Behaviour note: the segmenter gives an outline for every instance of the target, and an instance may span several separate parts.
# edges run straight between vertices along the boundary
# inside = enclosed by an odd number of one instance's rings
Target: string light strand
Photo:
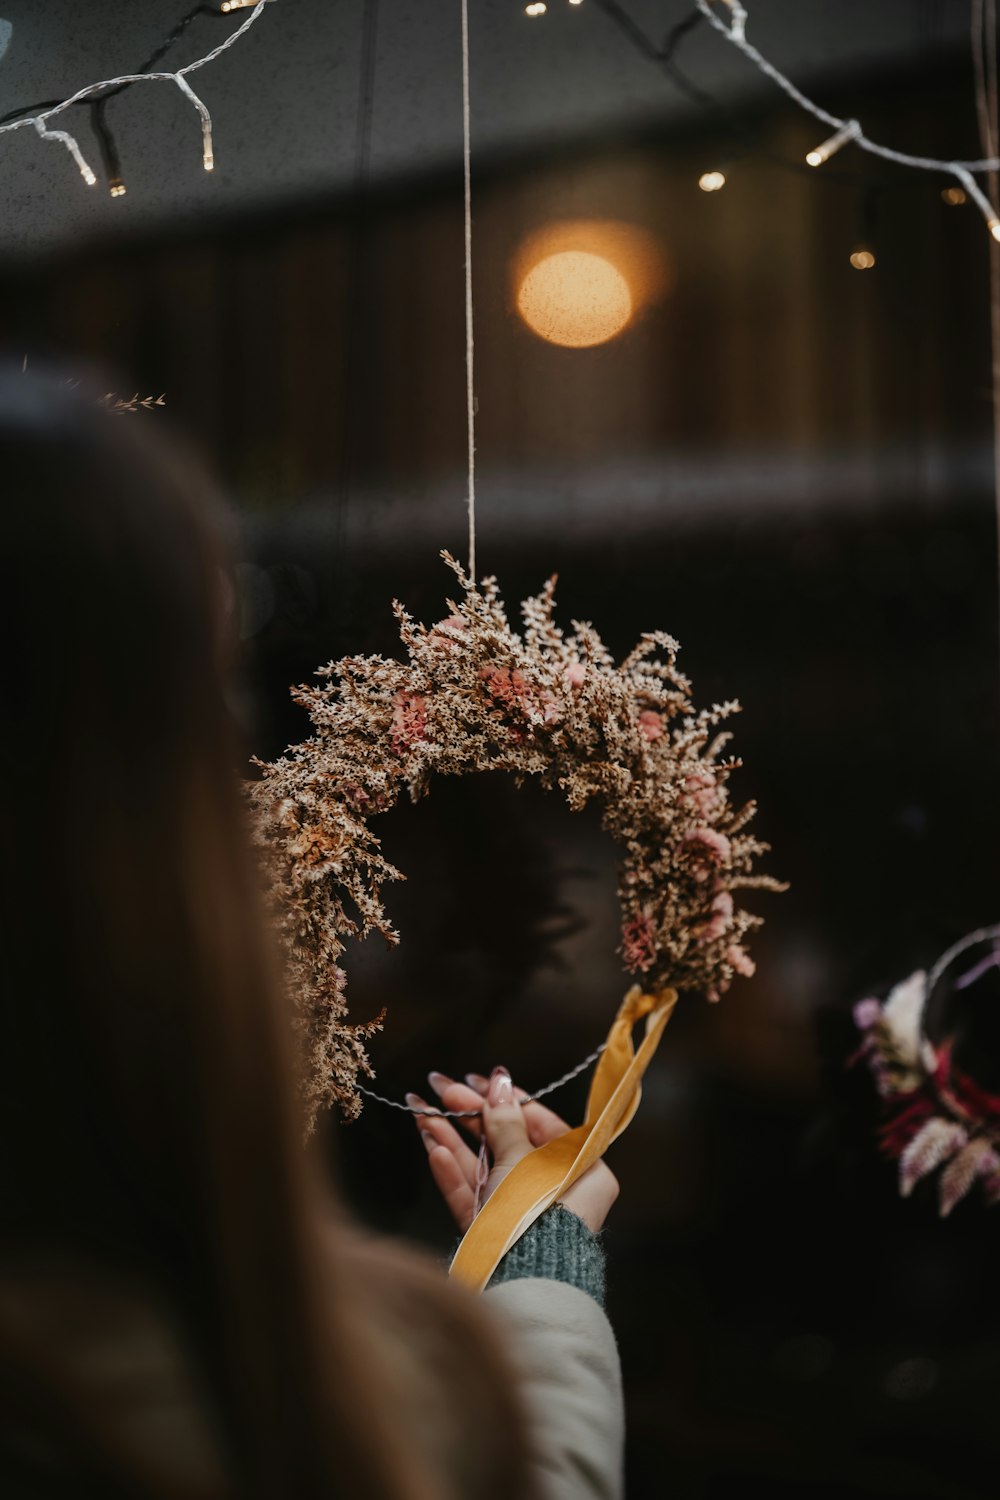
[[[862,150],[880,158],[910,168],[955,176],[979,208],[992,235],[1000,241],[1000,215],[974,179],[973,173],[995,172],[1000,166],[1000,160],[994,157],[971,161],[936,159],[898,151],[871,140],[857,122],[841,119],[828,112],[808,97],[784,74],[766,59],[746,37],[746,28],[749,16],[747,9],[739,0],[722,0],[731,19],[727,22],[714,11],[712,0],[695,0],[697,8],[713,28],[734,46],[767,77],[803,109],[835,131],[835,135],[808,157],[819,156],[819,163],[827,158],[821,154],[824,150],[830,154],[848,140]]]
[[[49,121],[76,105],[141,82],[158,81],[173,83],[191,102],[199,114],[202,129],[203,163],[205,170],[210,171],[214,168],[211,115],[204,103],[187,82],[188,75],[212,63],[239,40],[257,20],[271,0],[255,0],[253,8],[238,28],[204,56],[175,71],[148,71],[123,75],[86,86],[61,102],[46,106],[36,114],[26,114],[0,123],[0,135],[32,126],[42,139],[56,141],[64,145],[72,157],[87,185],[92,187],[98,179],[85,158],[76,139],[69,131],[49,128]]]
[[[412,1115],[457,1119],[480,1118],[481,1110],[452,1111],[429,1107],[412,1106],[389,1098],[358,1084],[358,1091],[373,1100]],[[567,1084],[596,1062],[608,1044],[602,1043],[578,1064],[555,1080],[520,1100],[522,1107],[537,1101]]]

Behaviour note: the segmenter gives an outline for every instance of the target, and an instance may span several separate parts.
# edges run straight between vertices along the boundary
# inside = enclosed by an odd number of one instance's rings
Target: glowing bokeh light
[[[698,184],[702,191],[713,192],[721,190],[726,185],[726,175],[721,171],[707,171],[700,176]]]
[[[633,301],[627,280],[610,261],[595,253],[579,250],[563,250],[549,255],[536,263],[522,279],[517,295],[517,308],[523,319],[534,332],[549,342],[572,348],[592,347],[611,340],[626,327],[632,317]]]
[[[850,256],[850,264],[856,269],[861,270],[873,268],[876,263],[876,258],[873,252],[867,249],[860,249],[853,252]]]

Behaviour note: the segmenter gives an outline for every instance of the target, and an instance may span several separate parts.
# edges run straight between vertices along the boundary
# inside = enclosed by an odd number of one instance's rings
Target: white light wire
[[[850,143],[869,153],[902,166],[950,175],[956,178],[980,210],[992,234],[1000,240],[1000,215],[975,180],[973,174],[997,171],[1000,166],[1000,159],[993,157],[972,161],[934,159],[901,152],[882,145],[867,137],[858,122],[836,117],[811,100],[789,79],[764,57],[746,37],[749,10],[738,0],[722,0],[731,19],[727,22],[714,12],[712,0],[695,0],[697,8],[709,23],[763,73],[804,110],[837,132],[850,131]]]
[[[62,102],[31,115],[0,125],[0,135],[32,126],[43,139],[60,141],[72,156],[88,186],[93,186],[98,179],[85,159],[75,138],[68,131],[48,129],[48,122],[77,103],[106,90],[147,81],[162,81],[174,83],[194,106],[200,115],[203,146],[203,166],[210,171],[214,166],[211,116],[204,103],[187,82],[188,75],[214,61],[248,31],[271,0],[258,0],[257,4],[240,26],[221,43],[204,56],[175,71],[123,75],[86,86]]]

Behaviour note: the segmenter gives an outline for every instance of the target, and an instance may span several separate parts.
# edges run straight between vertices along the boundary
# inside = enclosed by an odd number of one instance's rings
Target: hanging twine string
[[[472,262],[471,161],[471,127],[470,102],[468,0],[461,0],[462,40],[463,138],[465,280],[467,443],[468,572],[474,582],[476,578],[475,473],[475,427],[476,405],[474,390],[474,350]]]
[[[467,497],[468,519],[468,572],[474,581],[476,574],[475,478],[475,425],[473,296],[472,273],[471,133],[468,0],[460,0],[462,31],[463,147],[464,204],[466,376],[468,480]],[[366,1097],[392,1108],[417,1116],[432,1116],[455,1119],[479,1118],[480,1110],[453,1111],[413,1106],[389,1098],[358,1084],[358,1091]],[[524,1098],[520,1103],[527,1106],[570,1082],[594,1063],[606,1048],[603,1042],[576,1066],[557,1079]]]

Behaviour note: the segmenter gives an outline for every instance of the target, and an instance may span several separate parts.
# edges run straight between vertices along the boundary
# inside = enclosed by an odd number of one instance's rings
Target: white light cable
[[[850,143],[869,153],[902,166],[954,176],[980,210],[993,237],[1000,242],[1000,215],[975,180],[973,173],[995,172],[1000,166],[1000,159],[993,157],[972,161],[934,159],[901,152],[877,143],[866,136],[859,122],[838,118],[811,100],[789,79],[760,53],[745,37],[750,13],[740,0],[721,0],[730,18],[728,22],[714,11],[712,0],[695,0],[697,8],[709,23],[763,73],[804,110],[831,128],[836,134],[806,157],[810,164],[818,166],[843,145]]]
[[[147,81],[163,81],[173,83],[190,101],[199,113],[202,131],[203,165],[206,171],[214,170],[214,159],[211,116],[206,106],[187,81],[188,75],[214,61],[248,31],[271,0],[258,0],[251,12],[237,29],[221,43],[204,56],[176,71],[124,75],[86,86],[62,102],[31,115],[0,125],[0,135],[33,126],[42,139],[60,141],[69,152],[88,186],[93,186],[98,179],[85,159],[74,136],[67,131],[49,128],[48,122],[74,105],[106,90]]]

